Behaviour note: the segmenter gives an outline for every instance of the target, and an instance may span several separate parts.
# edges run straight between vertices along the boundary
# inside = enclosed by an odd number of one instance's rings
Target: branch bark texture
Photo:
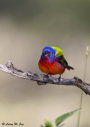
[[[0,70],[15,76],[22,78],[31,80],[36,81],[38,85],[46,85],[47,83],[57,85],[62,85],[71,86],[75,86],[79,88],[85,92],[85,93],[90,95],[90,84],[84,82],[80,79],[76,77],[75,77],[71,79],[67,79],[61,78],[59,83],[58,81],[58,78],[53,77],[51,76],[47,76],[44,74],[40,74],[29,72],[23,72],[23,71],[16,68],[14,66],[12,63],[13,62],[8,61],[6,65],[4,65],[0,64]]]

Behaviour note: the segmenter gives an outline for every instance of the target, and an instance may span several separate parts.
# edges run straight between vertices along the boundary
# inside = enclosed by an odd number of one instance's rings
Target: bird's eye
[[[43,53],[42,52],[43,56],[47,56],[52,52],[47,52],[49,53]]]

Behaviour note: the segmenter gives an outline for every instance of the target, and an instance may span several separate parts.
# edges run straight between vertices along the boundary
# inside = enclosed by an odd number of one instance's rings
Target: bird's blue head
[[[44,49],[42,51],[41,60],[49,60],[51,63],[55,58],[55,50],[52,48],[48,46],[44,47]]]

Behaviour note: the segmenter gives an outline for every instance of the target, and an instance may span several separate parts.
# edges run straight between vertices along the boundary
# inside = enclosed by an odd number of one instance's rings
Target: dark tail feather
[[[74,70],[74,68],[70,66],[67,66],[67,69],[69,70],[71,70],[69,69]]]

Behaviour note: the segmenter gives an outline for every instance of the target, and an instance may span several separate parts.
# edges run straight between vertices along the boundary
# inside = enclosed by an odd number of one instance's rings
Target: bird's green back
[[[56,47],[52,47],[55,51],[55,56],[58,57],[62,57],[58,62],[62,64],[62,63],[66,63],[67,65],[67,62],[64,57],[63,52],[60,48]]]
[[[58,57],[62,56],[63,54],[63,52],[60,48],[56,47],[50,47],[53,48],[55,51],[55,56]]]
[[[55,56],[57,57],[61,57],[61,59],[57,61],[60,63],[60,64],[69,70],[72,69],[73,71],[74,68],[70,66],[68,66],[68,63],[64,57],[63,52],[60,48],[56,47],[52,47],[54,46],[50,47],[53,48],[55,51]]]

